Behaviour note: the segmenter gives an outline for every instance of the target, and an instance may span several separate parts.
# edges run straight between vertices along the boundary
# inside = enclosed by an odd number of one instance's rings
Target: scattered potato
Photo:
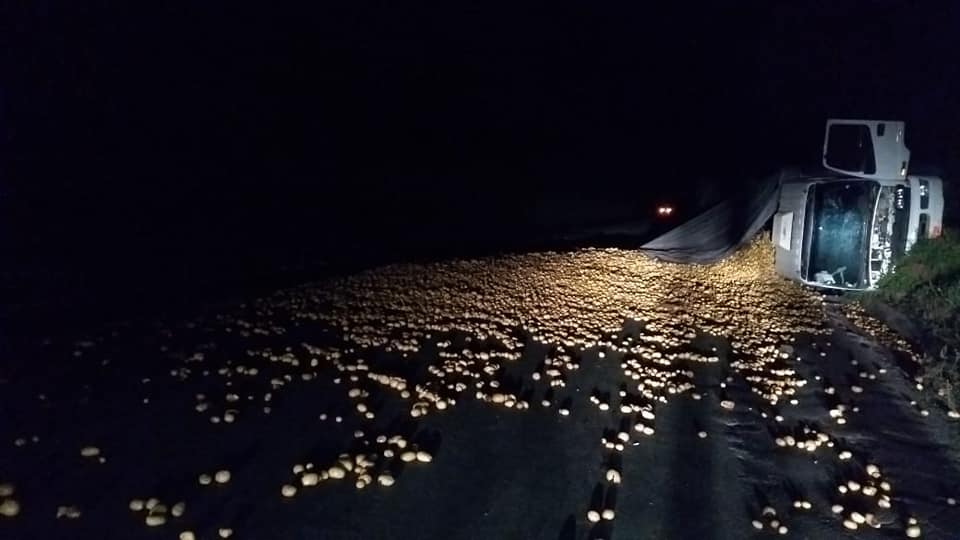
[[[79,508],[75,506],[59,506],[56,513],[56,518],[64,518],[73,520],[81,517],[81,512]]]
[[[619,471],[611,468],[607,470],[606,477],[607,481],[613,484],[621,484],[621,475]]]
[[[17,516],[20,511],[20,506],[19,502],[13,499],[3,499],[0,503],[0,516],[11,518]]]

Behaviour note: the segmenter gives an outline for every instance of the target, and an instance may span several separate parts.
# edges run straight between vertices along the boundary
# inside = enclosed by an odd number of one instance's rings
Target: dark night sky
[[[908,142],[916,159],[955,164],[958,145],[958,39],[960,8],[956,2],[719,2],[711,9],[680,1],[654,7],[640,2],[559,4],[555,2],[370,2],[361,0],[280,5],[236,2],[23,2],[0,13],[3,77],[0,81],[0,194],[10,258],[23,268],[56,268],[60,274],[146,275],[144,266],[169,268],[171,260],[241,266],[266,257],[280,264],[296,251],[347,253],[391,240],[479,238],[529,223],[532,201],[554,198],[649,201],[666,194],[682,200],[705,177],[725,186],[817,157],[824,118],[834,115],[908,120]]]

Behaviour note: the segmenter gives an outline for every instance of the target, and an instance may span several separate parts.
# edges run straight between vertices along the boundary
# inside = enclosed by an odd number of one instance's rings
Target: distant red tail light
[[[661,205],[657,207],[656,212],[659,217],[670,217],[674,212],[674,208],[669,205]]]

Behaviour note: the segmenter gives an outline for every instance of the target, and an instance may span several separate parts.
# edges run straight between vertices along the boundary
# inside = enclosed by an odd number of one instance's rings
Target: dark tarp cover
[[[759,232],[776,211],[781,183],[788,174],[785,169],[760,181],[754,189],[735,195],[640,247],[641,251],[656,259],[680,263],[710,264],[729,255]]]

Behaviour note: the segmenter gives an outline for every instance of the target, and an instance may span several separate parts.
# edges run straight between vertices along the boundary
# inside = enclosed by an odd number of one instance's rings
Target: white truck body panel
[[[911,191],[915,195],[911,197],[910,205],[911,206],[906,249],[909,250],[920,238],[936,238],[942,234],[942,221],[944,205],[942,181],[939,177],[919,176],[910,176],[908,180]]]

